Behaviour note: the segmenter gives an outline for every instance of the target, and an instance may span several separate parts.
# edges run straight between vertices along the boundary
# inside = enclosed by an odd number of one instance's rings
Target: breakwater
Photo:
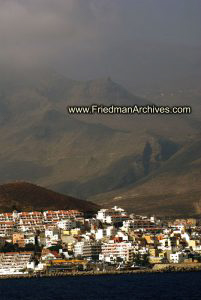
[[[69,272],[63,271],[48,272],[48,271],[44,273],[22,274],[14,275],[11,274],[7,275],[0,275],[0,279],[19,279],[40,278],[62,277],[87,276],[96,276],[113,275],[132,274],[155,273],[177,272],[196,272],[201,271],[201,263],[197,263],[195,264],[160,264],[156,265],[152,268],[132,270],[121,270],[99,271],[73,271]]]

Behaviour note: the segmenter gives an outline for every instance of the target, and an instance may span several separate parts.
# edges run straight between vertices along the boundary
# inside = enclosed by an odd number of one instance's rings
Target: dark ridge
[[[65,195],[61,194],[39,186],[30,183],[24,182],[14,182],[0,185],[0,212],[11,211],[15,208],[20,211],[37,211],[46,210],[69,209],[76,209],[85,212],[95,212],[99,209],[98,205],[88,201],[82,200]]]

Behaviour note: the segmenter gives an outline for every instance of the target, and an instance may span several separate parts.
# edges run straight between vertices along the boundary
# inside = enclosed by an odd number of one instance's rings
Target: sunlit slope
[[[199,214],[201,211],[201,140],[199,140],[182,148],[157,170],[152,172],[147,176],[140,180],[135,184],[126,189],[122,189],[108,194],[103,194],[93,198],[96,203],[101,203],[101,205],[108,206],[116,204],[139,213],[149,213],[163,215],[180,215]]]

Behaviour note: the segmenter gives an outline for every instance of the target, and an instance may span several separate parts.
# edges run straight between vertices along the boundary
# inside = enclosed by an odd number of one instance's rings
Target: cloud
[[[76,26],[72,22],[68,20],[69,14],[64,17],[64,13],[60,14],[60,13],[51,9],[51,6],[46,10],[43,1],[35,7],[28,3],[23,3],[23,1],[4,1],[0,7],[0,34],[1,46],[0,59],[4,61],[10,61],[24,63],[28,63],[51,59],[59,50],[65,40],[72,40],[77,34]],[[70,1],[68,1],[69,5]]]
[[[200,1],[196,0],[189,1],[185,0],[124,0],[42,0],[0,0],[0,64],[6,64],[20,66],[32,65],[37,66],[43,64],[60,68],[70,75],[76,76],[80,74],[93,77],[108,73],[115,73],[122,68],[122,62],[129,70],[131,63],[131,59],[135,61],[132,52],[136,54],[139,61],[140,51],[136,50],[139,44],[147,42],[156,43],[165,43],[185,45],[193,45],[200,44],[201,30],[201,23],[199,13],[201,6]],[[132,66],[137,67],[137,63]]]
[[[99,1],[87,0],[83,1],[79,0],[65,0],[50,1],[46,0],[24,1],[7,0],[9,1],[0,1],[0,63],[18,64],[25,65],[35,65],[43,63],[49,63],[57,61],[61,58],[70,60],[72,55],[81,51],[85,52],[90,50],[92,54],[99,47],[107,42],[107,36],[111,29],[115,15],[114,2],[112,6],[109,1]]]

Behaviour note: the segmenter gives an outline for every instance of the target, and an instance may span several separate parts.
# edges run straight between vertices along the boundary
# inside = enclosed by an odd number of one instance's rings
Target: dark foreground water
[[[20,279],[0,280],[0,300],[9,300],[28,299],[33,300],[60,299],[83,300],[87,299],[91,300],[106,299],[110,300],[123,299],[180,299],[185,300],[201,299],[201,272],[191,272],[187,273],[140,274],[130,275],[91,276],[79,277],[44,278],[38,279]]]

